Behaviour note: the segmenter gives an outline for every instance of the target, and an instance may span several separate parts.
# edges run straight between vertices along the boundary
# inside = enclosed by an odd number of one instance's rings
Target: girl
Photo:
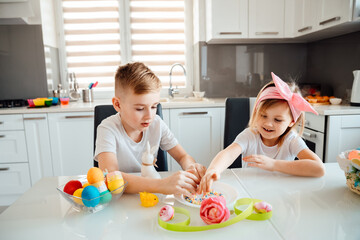
[[[249,127],[239,134],[233,143],[216,155],[202,179],[197,192],[208,192],[211,188],[212,182],[218,180],[221,172],[227,168],[241,154],[243,154],[243,167],[251,166],[271,171],[276,171],[293,175],[319,177],[323,176],[325,169],[319,157],[307,147],[305,143],[300,136],[302,134],[304,126],[304,111],[311,112],[317,114],[310,104],[303,99],[300,94],[295,93],[295,85],[292,91],[289,86],[273,73],[271,73],[273,81],[264,86],[260,91],[257,97],[253,112],[249,122]],[[298,135],[295,130],[295,126],[300,126],[300,132]],[[295,157],[300,160],[294,161]]]

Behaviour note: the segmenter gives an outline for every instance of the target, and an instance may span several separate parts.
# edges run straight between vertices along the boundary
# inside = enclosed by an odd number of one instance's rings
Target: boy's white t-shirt
[[[149,128],[144,131],[141,141],[137,143],[132,140],[127,134],[121,122],[120,114],[118,113],[103,120],[97,129],[96,148],[94,158],[98,162],[98,154],[105,152],[111,152],[115,154],[117,158],[120,171],[129,173],[132,172],[140,172],[142,160],[141,159],[143,152],[146,151],[147,142],[149,141],[151,147],[156,146],[156,149],[160,148],[166,151],[171,149],[177,145],[178,141],[163,120],[157,115],[155,116],[153,121],[150,125]],[[154,156],[156,158],[157,151]]]
[[[250,128],[247,128],[239,134],[233,142],[239,144],[242,149],[242,155],[243,157],[251,155],[265,155],[271,158],[275,159],[293,161],[300,151],[308,148],[306,144],[302,138],[298,136],[298,134],[294,131],[290,131],[290,133],[286,136],[282,145],[279,149],[277,145],[269,147],[264,144],[259,133],[255,133],[250,130]],[[247,162],[242,161],[242,167],[247,167]]]

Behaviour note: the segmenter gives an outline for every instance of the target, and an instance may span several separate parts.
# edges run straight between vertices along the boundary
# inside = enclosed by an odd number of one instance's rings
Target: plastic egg
[[[64,187],[63,191],[68,194],[70,195],[74,195],[73,194],[77,189],[82,188],[82,185],[80,181],[78,180],[70,180]]]
[[[108,190],[108,189],[104,181],[102,181],[92,184],[91,185],[97,188],[100,193],[101,193]]]
[[[82,187],[85,188],[85,187],[91,185],[87,182],[85,183],[84,183]]]
[[[100,193],[100,204],[104,204],[110,202],[112,198],[112,194],[107,190]]]
[[[100,194],[96,187],[90,185],[84,188],[81,195],[82,199],[83,202],[86,207],[94,207],[99,204],[100,200]]]
[[[73,198],[74,202],[75,202],[80,205],[84,205],[81,198],[83,190],[83,188],[80,188],[76,190],[73,195],[75,197]]]
[[[91,167],[93,168],[90,168],[87,174],[87,179],[90,184],[96,183],[99,182],[104,181],[104,176],[102,170],[96,167]]]
[[[110,180],[112,181],[108,182],[108,189],[114,194],[118,194],[122,192],[124,187],[123,184],[124,186],[124,180],[122,179],[116,179],[114,180]]]

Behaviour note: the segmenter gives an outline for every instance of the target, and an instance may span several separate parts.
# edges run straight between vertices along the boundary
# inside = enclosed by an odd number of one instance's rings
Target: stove
[[[28,106],[28,104],[26,100],[22,99],[13,99],[11,100],[0,100],[0,108],[6,108],[21,107]]]

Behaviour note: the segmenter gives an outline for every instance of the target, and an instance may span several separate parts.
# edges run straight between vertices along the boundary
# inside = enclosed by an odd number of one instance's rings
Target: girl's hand
[[[180,195],[182,194],[189,197],[196,193],[196,188],[197,186],[196,181],[198,181],[197,177],[193,174],[189,172],[185,171],[179,171],[166,178],[162,179],[161,185],[162,191],[160,191],[164,194],[171,194]]]
[[[216,170],[212,169],[210,170],[208,169],[205,174],[202,178],[199,186],[197,190],[198,195],[199,194],[209,192],[211,189],[212,183],[220,178],[220,175]]]
[[[198,163],[194,163],[190,165],[186,170],[188,172],[194,174],[197,178],[197,179],[196,183],[199,184],[206,171],[206,167]]]
[[[261,168],[262,169],[270,171],[274,171],[274,167],[276,160],[268,157],[264,155],[252,155],[244,157],[243,158],[242,160],[249,163],[248,166]]]

